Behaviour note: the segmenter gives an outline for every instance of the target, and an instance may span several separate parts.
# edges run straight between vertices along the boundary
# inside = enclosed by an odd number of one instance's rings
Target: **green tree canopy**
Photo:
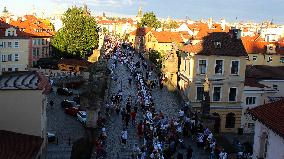
[[[73,7],[71,8],[70,8],[64,13],[64,17],[62,18],[63,26],[56,34],[52,40],[52,44],[59,52],[64,54],[68,56],[85,57],[86,52],[90,51],[90,50],[98,47],[98,37],[99,39],[97,28],[97,24],[94,18],[84,13],[84,12],[83,8]]]
[[[138,25],[141,27],[148,26],[146,27],[159,28],[161,27],[161,22],[157,19],[156,15],[152,12],[146,12],[143,16],[141,20],[141,23]]]

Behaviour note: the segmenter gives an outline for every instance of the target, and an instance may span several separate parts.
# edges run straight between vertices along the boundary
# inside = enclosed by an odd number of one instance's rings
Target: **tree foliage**
[[[162,23],[162,28],[165,29],[174,29],[178,28],[178,22],[177,22],[173,20],[170,20],[172,21]]]
[[[68,56],[84,57],[86,53],[90,51],[90,50],[98,47],[98,35],[97,24],[94,18],[84,13],[83,8],[73,7],[72,8],[68,8],[68,10],[64,13],[64,17],[62,18],[63,26],[56,34],[52,41],[52,44],[55,48],[57,50],[61,53],[62,53]]]
[[[156,15],[152,12],[146,12],[143,16],[141,20],[141,24],[140,22],[139,24],[140,27],[146,27],[144,26],[155,28],[160,28],[161,26],[161,22],[157,19]]]
[[[156,66],[157,68],[161,69],[162,67],[163,57],[162,53],[159,52],[155,50],[151,50],[149,53],[149,60],[153,62]]]

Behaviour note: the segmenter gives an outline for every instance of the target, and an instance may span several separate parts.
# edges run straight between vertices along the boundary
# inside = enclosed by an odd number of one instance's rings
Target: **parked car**
[[[87,115],[85,111],[79,111],[77,114],[77,120],[78,120],[83,124],[85,125],[86,123]]]
[[[79,108],[81,106],[79,105],[74,101],[64,100],[61,102],[61,104],[62,108],[66,108],[75,107]]]
[[[65,95],[70,96],[74,93],[72,91],[67,89],[68,88],[58,88],[57,90],[57,94],[60,95]]]
[[[79,108],[77,107],[68,107],[66,108],[65,109],[65,113],[73,116],[77,116],[78,111],[79,113]]]
[[[54,142],[56,139],[56,135],[52,133],[48,132],[47,133],[48,142]]]

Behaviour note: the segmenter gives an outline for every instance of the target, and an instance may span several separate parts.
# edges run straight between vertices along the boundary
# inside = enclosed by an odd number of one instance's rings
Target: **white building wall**
[[[254,127],[251,125],[255,123],[255,120],[254,122],[249,114],[246,114],[247,109],[251,109],[257,106],[263,105],[264,104],[268,102],[268,97],[272,96],[276,93],[273,90],[269,89],[259,88],[255,87],[251,87],[245,86],[243,93],[242,100],[242,113],[241,122],[241,126],[244,130],[244,133],[253,133],[254,131]],[[256,99],[255,104],[247,104],[246,102],[246,98],[249,97],[256,97]]]
[[[253,159],[258,159],[256,158],[261,157],[260,146],[261,148],[261,137],[264,132],[266,132],[268,135],[267,155],[268,156],[264,159],[284,159],[284,141],[283,137],[281,137],[273,132],[273,131],[269,129],[264,125],[257,121],[255,123],[254,146],[253,144]]]
[[[274,97],[284,97],[284,80],[263,80],[258,83],[260,83],[272,88],[273,88],[273,85],[277,85],[278,89],[276,94],[274,94]]]

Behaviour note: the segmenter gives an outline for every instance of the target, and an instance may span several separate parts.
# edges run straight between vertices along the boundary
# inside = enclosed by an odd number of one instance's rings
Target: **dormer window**
[[[215,49],[216,48],[221,48],[221,42],[217,41],[218,42],[214,42]]]

